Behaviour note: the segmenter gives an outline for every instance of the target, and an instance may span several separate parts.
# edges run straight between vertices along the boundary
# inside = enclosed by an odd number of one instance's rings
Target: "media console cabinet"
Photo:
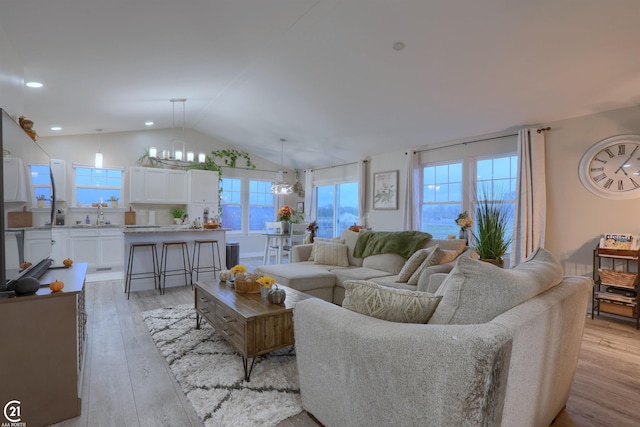
[[[0,420],[11,425],[25,425],[29,427],[45,426],[80,415],[83,363],[85,351],[87,314],[85,310],[85,300],[84,285],[87,267],[87,263],[75,263],[69,268],[49,269],[40,280],[42,288],[34,295],[17,297],[12,293],[4,293],[0,299],[0,341],[2,345],[0,352],[0,407],[4,408],[0,415]],[[54,293],[47,286],[53,280],[64,281],[64,290]]]

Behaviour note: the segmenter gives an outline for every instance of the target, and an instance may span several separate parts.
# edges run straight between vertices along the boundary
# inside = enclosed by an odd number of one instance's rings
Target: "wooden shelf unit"
[[[620,250],[598,247],[594,250],[593,261],[593,277],[595,284],[593,290],[591,314],[593,318],[601,312],[636,319],[636,329],[640,329],[640,313],[638,305],[638,291],[639,286],[638,275],[640,271],[640,250]],[[610,267],[607,270],[602,265]],[[629,274],[635,274],[634,278]]]

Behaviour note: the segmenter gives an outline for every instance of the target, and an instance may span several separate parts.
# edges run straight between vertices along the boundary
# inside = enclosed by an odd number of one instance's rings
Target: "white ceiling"
[[[279,164],[282,137],[286,139],[285,166],[303,168],[352,161],[370,155],[491,133],[527,124],[536,124],[640,104],[640,0],[207,0],[1,0],[0,27],[24,63],[26,79],[44,82],[44,89],[25,89],[25,115],[34,120],[40,136],[52,135],[49,126],[61,125],[63,134],[85,134],[101,128],[108,132],[145,129],[144,122],[152,119],[158,128],[172,128],[171,98],[186,98],[186,126]],[[391,47],[399,41],[407,46],[399,52]],[[176,109],[181,127],[181,105]]]

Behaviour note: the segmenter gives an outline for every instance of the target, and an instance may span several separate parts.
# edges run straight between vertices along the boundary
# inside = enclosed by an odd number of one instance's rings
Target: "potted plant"
[[[110,199],[112,208],[117,208],[118,206],[118,204],[119,198],[115,196],[111,196]]]
[[[492,263],[502,268],[504,264],[503,257],[506,253],[511,242],[511,236],[509,232],[509,223],[511,220],[511,205],[507,204],[501,199],[496,199],[492,197],[485,191],[477,202],[475,210],[475,220],[477,225],[476,229],[472,234],[472,239],[474,248],[478,255],[480,260]]]
[[[178,207],[174,207],[170,208],[170,213],[174,220],[174,224],[178,225],[179,224],[181,223],[181,220],[185,212],[185,209]]]
[[[40,207],[44,207],[45,199],[46,201],[46,196],[42,194],[41,194],[37,196],[36,197],[37,203],[37,207],[42,208]]]

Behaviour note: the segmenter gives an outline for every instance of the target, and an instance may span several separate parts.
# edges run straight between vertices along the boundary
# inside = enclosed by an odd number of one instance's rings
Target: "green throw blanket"
[[[391,253],[395,253],[407,259],[416,251],[422,248],[427,241],[432,238],[431,234],[417,231],[384,232],[364,231],[360,231],[353,252],[353,257],[365,257],[378,254]]]

